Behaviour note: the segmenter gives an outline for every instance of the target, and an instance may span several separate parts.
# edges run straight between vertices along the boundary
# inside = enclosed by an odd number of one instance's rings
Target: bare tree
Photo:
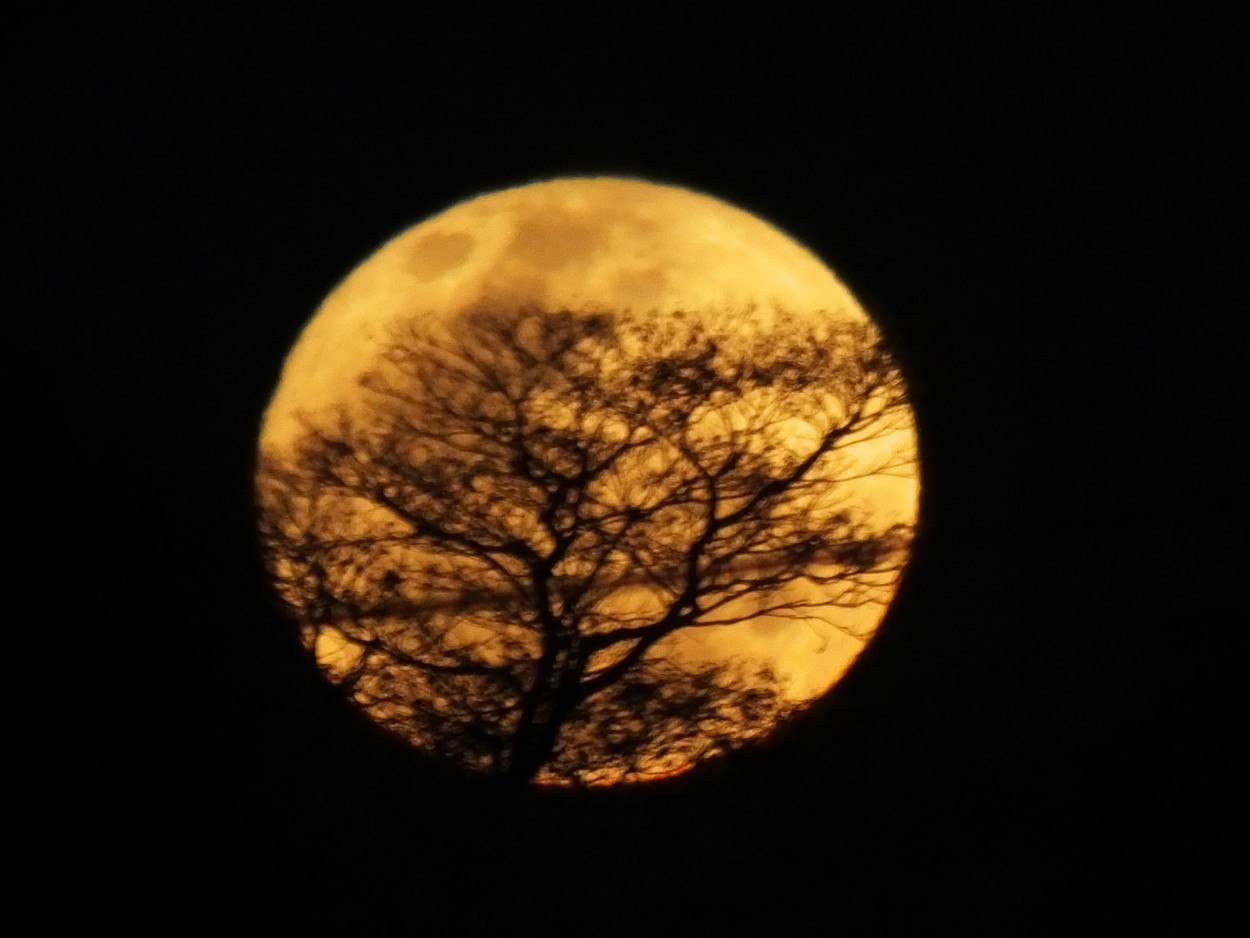
[[[908,472],[911,452],[888,447],[869,463],[852,455],[908,426],[909,414],[899,373],[870,325],[756,310],[725,318],[475,309],[444,325],[414,320],[396,331],[375,369],[361,378],[361,399],[327,420],[304,419],[305,433],[290,450],[262,454],[258,486],[263,542],[280,594],[328,672],[371,717],[424,749],[477,772],[580,783],[605,776],[631,779],[733,748],[776,725],[793,707],[768,669],[741,661],[701,665],[668,650],[677,632],[730,626],[756,619],[831,619],[838,609],[887,602],[911,539],[907,525],[880,522],[853,504],[854,481],[875,473]]]

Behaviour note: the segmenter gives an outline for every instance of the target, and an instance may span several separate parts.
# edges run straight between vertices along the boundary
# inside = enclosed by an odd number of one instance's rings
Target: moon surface
[[[339,407],[351,410],[362,397],[357,378],[374,364],[391,329],[401,321],[431,317],[449,318],[477,306],[537,308],[544,311],[613,309],[660,316],[673,312],[772,308],[859,322],[869,318],[850,292],[820,259],[772,225],[730,204],[690,190],[633,179],[596,177],[555,179],[486,194],[464,201],[392,238],[331,290],[292,348],[262,422],[261,452],[279,455],[290,451],[308,420]],[[776,671],[788,699],[807,702],[827,692],[860,653],[886,610],[884,606],[831,610],[830,623],[781,621],[763,617],[748,623],[671,636],[667,654],[710,662],[736,659],[768,664]],[[919,499],[914,430],[911,426],[861,446],[865,466],[885,451],[910,454],[910,470],[851,482],[855,502],[882,523],[914,523]],[[328,670],[351,649],[329,631],[314,644],[318,660]]]

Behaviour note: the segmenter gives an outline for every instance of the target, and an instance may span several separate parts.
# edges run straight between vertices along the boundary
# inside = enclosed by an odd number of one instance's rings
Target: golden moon
[[[920,497],[914,426],[904,395],[892,400],[890,420],[871,416],[885,405],[868,403],[851,424],[852,400],[829,401],[796,382],[791,365],[736,363],[733,374],[783,390],[708,391],[685,418],[683,444],[721,447],[688,470],[681,497],[640,494],[679,476],[676,449],[659,449],[657,425],[642,409],[595,418],[595,446],[641,447],[635,464],[622,455],[610,471],[613,486],[636,486],[610,503],[623,520],[561,547],[561,529],[539,502],[512,540],[474,528],[482,519],[439,522],[428,508],[432,490],[397,496],[422,466],[360,451],[378,433],[345,429],[370,425],[378,392],[388,394],[387,419],[442,437],[416,448],[446,466],[446,445],[459,431],[446,420],[487,411],[449,384],[443,416],[422,421],[432,398],[428,361],[471,363],[548,369],[546,359],[524,366],[542,318],[580,317],[630,351],[600,355],[595,380],[622,399],[646,383],[613,375],[654,360],[648,341],[683,367],[725,359],[736,335],[757,360],[789,342],[781,332],[831,348],[850,335],[877,335],[859,302],[820,259],[772,225],[719,199],[681,188],[625,178],[568,178],[540,182],[471,198],[397,235],[332,289],[293,346],[262,421],[258,486],[262,527],[275,583],[321,667],[367,714],[424,750],[487,773],[524,760],[504,743],[513,715],[488,727],[457,711],[447,680],[496,667],[511,653],[541,670],[548,639],[537,624],[504,652],[492,636],[513,630],[504,613],[479,614],[485,600],[445,586],[483,576],[434,571],[429,530],[444,538],[479,538],[452,553],[531,591],[534,577],[580,583],[543,614],[554,623],[578,604],[626,635],[598,665],[581,662],[583,683],[629,655],[634,636],[679,618],[677,594],[706,576],[716,595],[681,605],[683,620],[636,656],[690,675],[733,666],[738,674],[766,674],[778,704],[759,711],[735,702],[745,741],[766,734],[780,719],[829,691],[871,639],[897,587]],[[695,706],[686,701],[661,713],[652,703],[599,720],[578,744],[553,735],[529,776],[542,784],[602,784],[670,776],[738,744],[704,740],[682,745],[671,725]],[[667,535],[641,514],[682,504],[718,527],[672,549],[690,573],[648,573],[646,558],[664,554]],[[747,508],[769,513],[775,533],[737,534],[738,559],[717,558],[706,544],[722,538]],[[491,739],[480,744],[430,738],[439,724],[414,715],[413,693],[428,695],[444,719]],[[608,483],[563,497],[580,499],[565,527],[609,515]],[[322,491],[350,489],[367,459],[408,475],[362,484],[328,510],[320,500]],[[499,698],[522,710],[540,677],[500,670]],[[590,413],[566,396],[546,410],[545,440]],[[401,619],[417,610],[454,639],[401,638]],[[785,507],[771,494],[787,479],[808,487]],[[473,496],[461,478],[443,484],[463,512]],[[348,454],[336,463],[309,450],[309,435]],[[401,557],[390,544],[424,532],[426,546]],[[780,398],[826,411],[775,414]],[[615,571],[611,586],[589,588],[590,569]],[[851,530],[872,547],[870,561],[848,548]],[[700,395],[729,370],[686,384]],[[813,566],[801,571],[778,566],[780,558],[802,558]],[[403,335],[431,342],[429,354],[401,344]],[[398,675],[417,673],[410,693],[394,690]],[[513,489],[489,487],[490,512]],[[531,467],[524,483],[540,496],[542,475]],[[824,516],[844,526],[838,540],[825,535]],[[368,681],[357,676],[368,659],[378,663]],[[453,651],[477,642],[480,650],[456,659]],[[493,453],[503,435],[471,450]],[[646,406],[667,413],[664,393]],[[589,644],[599,624],[573,637]],[[717,432],[740,442],[732,455]],[[331,538],[325,517],[342,520]],[[349,545],[369,542],[367,558]],[[510,351],[482,350],[496,340]]]

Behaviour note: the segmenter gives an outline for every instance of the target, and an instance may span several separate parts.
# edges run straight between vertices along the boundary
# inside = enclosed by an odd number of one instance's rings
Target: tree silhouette
[[[711,664],[674,652],[677,633],[730,627],[764,617],[793,624],[817,618],[847,627],[837,610],[888,602],[910,542],[909,526],[876,519],[851,498],[856,481],[872,474],[910,472],[910,447],[871,447],[911,425],[900,375],[870,325],[753,309],[735,317],[474,309],[444,324],[415,320],[395,329],[375,369],[361,377],[360,399],[319,420],[304,416],[302,436],[291,447],[261,454],[258,489],[263,546],[277,589],[326,671],[370,717],[427,751],[474,771],[516,779],[578,783],[646,777],[734,748],[769,729],[794,709],[768,668],[737,660]]]

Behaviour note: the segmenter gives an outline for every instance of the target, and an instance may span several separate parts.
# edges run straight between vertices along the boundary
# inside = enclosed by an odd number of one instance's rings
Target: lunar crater
[[[463,232],[431,232],[416,243],[409,260],[408,269],[420,281],[431,281],[439,278],[462,265],[472,254],[476,243],[473,237]]]

